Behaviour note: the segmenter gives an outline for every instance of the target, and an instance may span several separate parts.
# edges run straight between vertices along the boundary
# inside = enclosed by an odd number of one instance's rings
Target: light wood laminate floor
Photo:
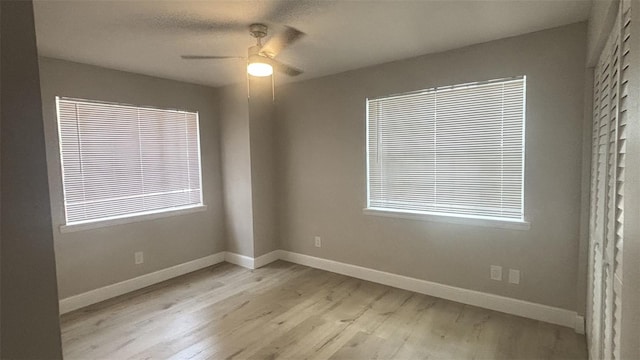
[[[299,265],[279,261],[253,271],[225,263],[190,274],[65,315],[61,319],[64,355],[68,359],[388,359],[587,359],[585,339],[570,329],[393,288]]]

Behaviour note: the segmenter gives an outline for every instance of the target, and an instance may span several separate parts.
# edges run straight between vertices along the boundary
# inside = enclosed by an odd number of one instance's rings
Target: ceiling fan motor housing
[[[266,36],[268,27],[264,24],[256,23],[249,25],[249,29],[252,36],[258,39],[260,39]]]

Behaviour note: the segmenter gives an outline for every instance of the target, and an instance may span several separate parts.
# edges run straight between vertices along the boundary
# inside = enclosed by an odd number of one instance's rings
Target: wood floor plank
[[[184,302],[180,303],[176,306],[151,314],[145,312],[128,317],[116,326],[105,326],[99,325],[97,329],[89,329],[94,331],[93,336],[86,336],[74,341],[74,345],[67,351],[68,347],[63,347],[65,357],[71,358],[80,357],[90,349],[96,357],[111,356],[125,352],[142,342],[160,338],[179,335],[191,328],[199,325],[203,322],[194,320],[214,320],[230,311],[246,297],[250,297],[274,286],[283,281],[287,282],[289,278],[298,276],[300,272],[309,272],[309,268],[294,266],[288,266],[283,268],[277,267],[250,272],[241,271],[249,275],[246,283],[237,284],[233,282],[227,283],[225,287],[213,292],[199,294]],[[131,294],[136,299],[137,293]],[[269,271],[277,268],[279,271]],[[126,307],[126,305],[120,304],[118,306]],[[104,310],[110,310],[108,305]]]
[[[386,339],[361,331],[354,336],[342,347],[329,358],[333,360],[345,360],[362,358],[365,359],[391,359],[402,345],[402,343],[391,339]]]
[[[246,329],[242,336],[243,341],[236,341],[236,347],[233,353],[240,358],[248,358],[253,356],[257,352],[264,352],[264,348],[275,341],[280,337],[287,334],[292,331],[296,333],[295,329],[308,319],[316,315],[324,313],[337,302],[341,301],[349,292],[357,287],[357,281],[335,275],[338,282],[334,287],[326,287],[319,292],[316,296],[302,301],[298,304],[288,309],[288,311],[272,319],[265,327],[261,329],[262,336],[256,337],[252,329]],[[332,295],[335,293],[339,295]],[[313,337],[308,336],[309,339]]]
[[[253,302],[257,304],[264,304],[268,306],[278,305],[276,309],[265,311],[258,317],[248,316],[243,308],[243,312],[238,314],[237,322],[235,326],[222,322],[216,326],[221,329],[212,334],[206,333],[200,337],[198,342],[193,344],[193,347],[198,349],[198,357],[203,358],[211,357],[216,358],[225,358],[232,355],[237,356],[245,351],[250,346],[252,341],[259,341],[282,332],[285,327],[290,325],[284,322],[282,315],[289,313],[296,303],[303,303],[317,292],[326,287],[330,288],[343,280],[334,275],[327,273],[319,273],[315,270],[308,275],[317,281],[321,278],[325,279],[317,283],[310,282],[307,276],[296,279],[288,283],[286,287],[280,289],[282,294],[279,298],[274,297],[275,293],[268,293],[263,296],[257,295]],[[184,358],[185,351],[178,354],[173,358]],[[264,332],[263,336],[258,337],[254,336],[259,332]],[[295,287],[295,282],[304,283],[304,285]],[[277,324],[278,328],[274,328],[273,323]],[[284,318],[292,318],[290,314]],[[271,327],[274,331],[266,331]],[[192,351],[187,348],[187,352]]]
[[[275,279],[267,277],[260,284],[260,289],[253,292],[242,291],[219,301],[212,302],[196,311],[187,306],[181,309],[182,314],[178,317],[163,317],[140,330],[143,336],[120,346],[113,352],[108,352],[118,358],[132,352],[140,352],[156,343],[152,340],[169,336],[173,338],[190,336],[194,329],[203,329],[209,332],[215,329],[216,337],[232,335],[242,324],[258,322],[286,309],[282,304],[286,297],[297,298],[305,285],[309,287],[309,279],[314,277],[313,270],[307,268],[297,275],[290,278],[291,272],[282,273],[281,281],[294,288],[289,290],[286,286],[275,286],[271,282]]]
[[[571,329],[436,298],[285,262],[278,261],[260,269],[249,270],[225,263],[171,280],[64,315],[61,320],[64,356],[71,359],[414,359],[587,359],[585,339]]]

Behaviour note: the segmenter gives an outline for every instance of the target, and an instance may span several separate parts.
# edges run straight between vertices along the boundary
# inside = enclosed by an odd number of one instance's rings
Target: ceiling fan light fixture
[[[247,67],[247,71],[250,75],[258,77],[264,77],[269,76],[273,74],[273,67],[269,64],[263,62],[259,62],[257,61],[255,62],[250,62]]]

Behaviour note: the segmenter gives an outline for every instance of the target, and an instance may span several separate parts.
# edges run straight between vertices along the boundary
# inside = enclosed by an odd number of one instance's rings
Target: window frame
[[[526,123],[527,87],[527,75],[522,75],[490,80],[427,88],[418,90],[371,97],[365,98],[365,145],[366,167],[366,184],[365,205],[362,210],[364,215],[380,216],[384,217],[423,221],[430,221],[506,229],[521,230],[529,230],[530,226],[525,209],[525,187]],[[429,92],[463,88],[494,83],[506,82],[520,79],[524,81],[523,92],[522,129],[522,195],[522,219],[514,219],[485,216],[426,211],[419,211],[374,207],[370,206],[371,198],[370,140],[369,102],[373,100],[397,97]]]
[[[62,192],[62,203],[63,223],[59,227],[60,233],[68,233],[118,225],[152,220],[206,211],[208,207],[204,202],[204,185],[202,179],[202,157],[200,133],[200,115],[198,111],[194,111],[172,108],[165,108],[147,105],[138,105],[126,103],[87,99],[64,96],[55,96],[56,116],[56,128],[58,135],[58,156],[60,168],[60,176]],[[200,199],[199,203],[176,207],[153,210],[110,216],[94,219],[71,222],[68,221],[67,208],[67,197],[65,185],[65,176],[60,115],[60,101],[69,101],[103,105],[126,107],[132,107],[138,109],[148,109],[155,110],[187,113],[195,115],[196,122],[199,177],[200,191]]]

